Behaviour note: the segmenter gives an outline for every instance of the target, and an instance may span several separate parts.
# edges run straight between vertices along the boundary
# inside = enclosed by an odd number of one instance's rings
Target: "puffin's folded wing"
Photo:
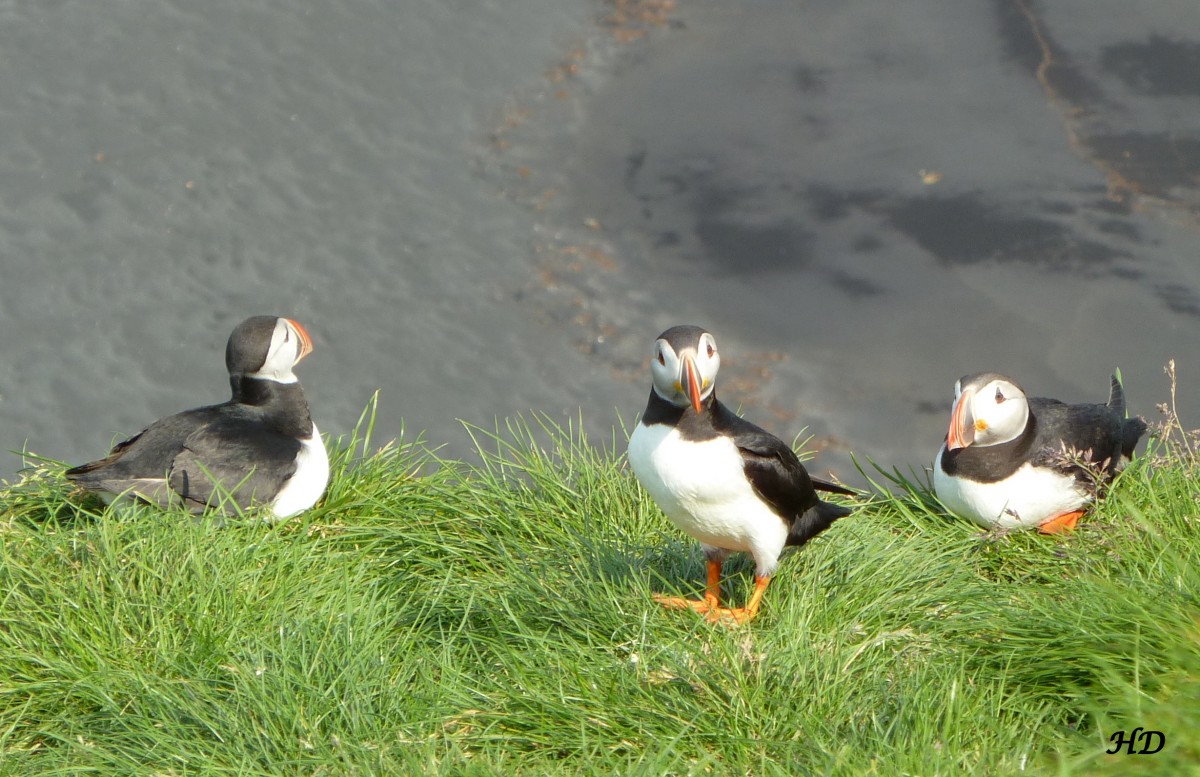
[[[744,419],[726,419],[735,444],[741,453],[745,475],[761,498],[790,525],[795,518],[818,501],[810,477],[794,452],[778,438]]]
[[[102,477],[91,479],[81,485],[98,494],[105,503],[111,503],[120,498],[133,498],[166,509],[176,502],[175,495],[165,478],[117,478]]]
[[[1094,479],[1087,470],[1093,466],[1108,475],[1115,471],[1126,446],[1126,419],[1105,405],[1095,404],[1068,405],[1057,402],[1047,402],[1036,397],[1029,402],[1038,420],[1036,447],[1037,452],[1032,460],[1035,465],[1048,466],[1062,473],[1072,475],[1083,482]]]
[[[165,476],[165,472],[156,478],[137,471],[138,445],[149,428],[115,445],[106,457],[65,470],[65,476],[74,483],[97,494],[106,504],[125,497],[138,499],[165,509],[170,506],[174,498]]]
[[[257,422],[236,420],[207,425],[191,435],[173,463],[169,478],[171,488],[193,509],[213,508],[232,504],[243,510],[255,503],[269,503],[296,470],[296,460],[302,444],[296,439],[273,431]]]

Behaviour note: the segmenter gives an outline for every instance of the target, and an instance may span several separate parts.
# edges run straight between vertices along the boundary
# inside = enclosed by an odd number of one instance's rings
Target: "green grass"
[[[856,513],[783,561],[758,620],[743,629],[710,625],[693,614],[663,611],[649,599],[652,592],[696,593],[703,585],[703,563],[696,545],[675,531],[634,481],[622,458],[622,436],[593,447],[576,429],[516,421],[497,433],[472,430],[483,456],[479,465],[439,460],[417,441],[371,449],[368,417],[354,436],[335,445],[331,489],[318,508],[277,527],[246,517],[223,522],[146,509],[111,511],[73,490],[49,461],[0,493],[0,774],[240,775],[443,774],[987,775],[1200,774],[1200,473],[1188,450],[1163,444],[1121,475],[1108,500],[1065,539],[1020,532],[994,538],[944,514],[922,486],[870,470],[888,491],[863,500]],[[1139,726],[1164,732],[1168,745],[1157,755],[1105,755],[1111,733]],[[740,557],[727,566],[726,596],[742,603],[752,588],[752,566]]]

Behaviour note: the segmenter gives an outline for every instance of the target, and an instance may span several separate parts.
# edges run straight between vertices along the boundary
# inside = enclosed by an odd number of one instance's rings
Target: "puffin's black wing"
[[[268,504],[295,472],[297,458],[302,446],[299,440],[275,431],[255,418],[230,418],[205,425],[188,437],[182,449],[174,459],[169,476],[170,487],[194,510],[216,507],[227,500],[243,510],[255,502]]]
[[[718,433],[730,436],[741,453],[744,473],[756,492],[790,527],[787,545],[800,545],[826,528],[836,519],[851,513],[851,509],[822,501],[817,496],[815,487],[850,495],[854,492],[823,481],[817,486],[792,449],[777,437],[736,415],[718,402],[714,406],[713,421]]]
[[[167,483],[167,474],[189,435],[209,422],[220,406],[213,406],[194,409],[158,420],[134,436],[115,445],[107,456],[101,459],[68,469],[65,473],[67,478],[88,490],[116,496],[129,493],[145,501],[165,507],[172,502],[172,494]]]
[[[1062,472],[1088,479],[1085,469],[1079,465],[1078,460],[1098,467],[1104,472],[1110,474],[1116,469],[1122,456],[1131,454],[1146,426],[1140,419],[1124,419],[1123,401],[1118,401],[1120,412],[1110,404],[1081,404],[1069,405],[1056,400],[1032,397],[1029,401],[1031,411],[1037,420],[1037,437],[1033,463],[1054,468]]]

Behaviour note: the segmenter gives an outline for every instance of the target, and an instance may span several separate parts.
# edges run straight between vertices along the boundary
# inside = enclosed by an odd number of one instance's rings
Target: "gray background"
[[[653,336],[674,323],[700,323],[715,333],[722,352],[721,397],[787,439],[805,429],[821,453],[813,468],[855,481],[849,452],[906,469],[927,466],[945,432],[953,382],[964,372],[1004,370],[1035,394],[1103,402],[1111,369],[1123,368],[1132,409],[1155,421],[1168,390],[1161,366],[1178,358],[1183,420],[1200,426],[1200,378],[1194,343],[1200,316],[1200,7],[1191,1],[1136,4],[1105,0],[880,3],[691,0],[672,10],[655,3],[536,0],[293,4],[270,0],[45,0],[0,6],[0,445],[78,464],[165,414],[228,397],[221,355],[230,329],[247,314],[278,313],[303,322],[317,348],[299,372],[323,432],[347,433],[374,391],[380,389],[379,439],[422,431],[449,456],[469,455],[470,441],[456,419],[482,425],[535,408],[564,423],[579,415],[604,444],[644,406]],[[0,474],[16,472],[22,459],[6,454]]]

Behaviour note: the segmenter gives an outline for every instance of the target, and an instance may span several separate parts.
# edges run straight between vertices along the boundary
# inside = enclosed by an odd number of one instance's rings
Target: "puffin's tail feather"
[[[1110,394],[1107,407],[1122,420],[1120,431],[1122,455],[1126,458],[1132,458],[1134,450],[1140,439],[1146,432],[1148,427],[1145,421],[1140,417],[1129,417],[1119,368],[1111,377]]]
[[[791,528],[785,545],[794,546],[803,545],[809,540],[832,525],[833,521],[851,514],[852,510],[848,507],[818,500],[816,504],[800,515]]]
[[[1110,393],[1107,405],[1108,408],[1123,418],[1127,415],[1126,402],[1119,370],[1111,376]]]
[[[815,490],[847,496],[857,496],[856,492],[840,485],[819,479],[809,477]]]

